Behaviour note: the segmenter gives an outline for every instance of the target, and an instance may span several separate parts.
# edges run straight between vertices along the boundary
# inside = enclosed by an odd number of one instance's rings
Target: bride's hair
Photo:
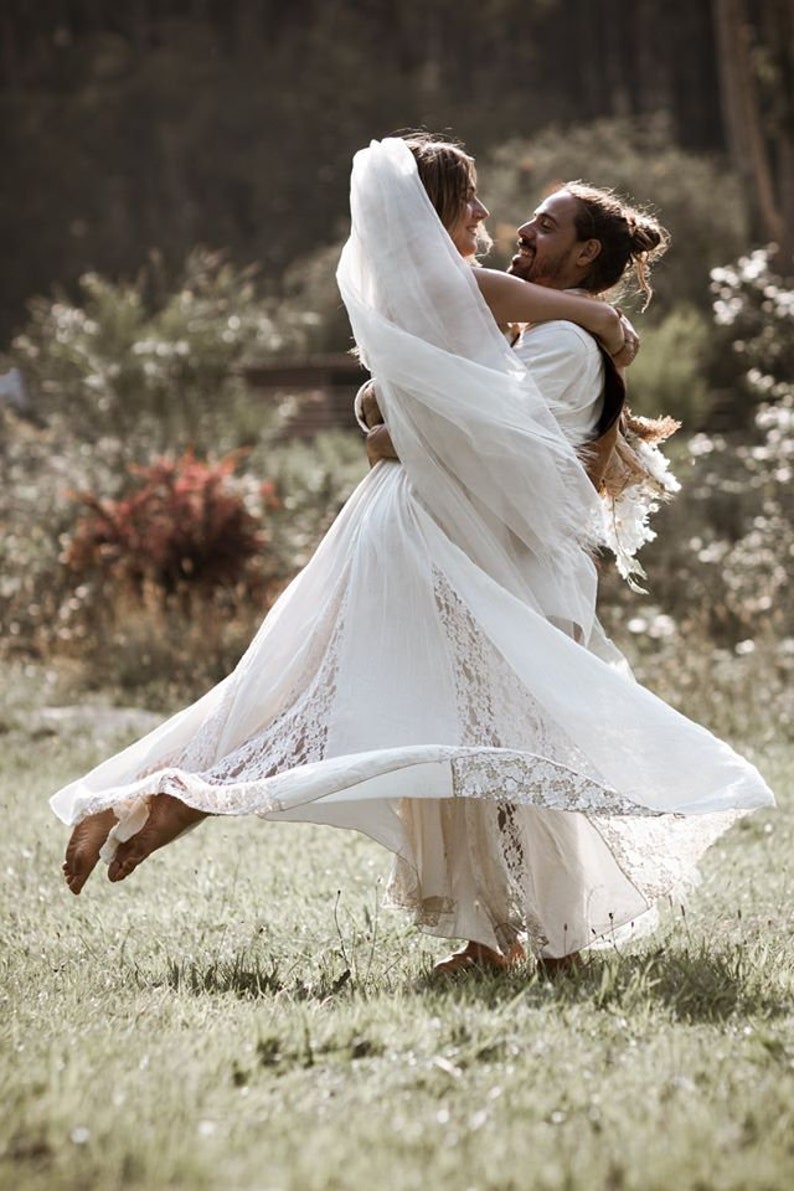
[[[410,131],[402,135],[416,161],[420,179],[445,229],[451,231],[463,213],[466,204],[477,184],[477,177],[474,161],[459,142],[448,140],[431,133]],[[491,245],[491,239],[482,227],[478,236],[480,250],[487,250]]]
[[[455,224],[461,215],[471,189],[476,187],[476,173],[473,160],[459,143],[446,140],[428,132],[408,132],[403,137],[416,161],[420,179],[444,227],[449,231]]]
[[[645,295],[644,310],[651,299],[650,268],[666,251],[670,241],[669,233],[652,214],[636,209],[610,190],[596,188],[579,181],[567,182],[559,189],[572,194],[577,201],[575,224],[579,240],[596,239],[601,242],[601,249],[582,285],[592,293],[602,293],[616,286],[632,271],[638,288]]]

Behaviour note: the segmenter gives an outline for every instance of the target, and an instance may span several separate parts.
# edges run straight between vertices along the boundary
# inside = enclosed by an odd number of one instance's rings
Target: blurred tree
[[[714,0],[714,15],[719,51],[721,92],[728,143],[735,168],[742,179],[752,217],[754,238],[778,244],[777,267],[785,277],[794,277],[794,2],[787,0]]]
[[[370,138],[407,125],[453,130],[481,155],[510,137],[531,135],[553,121],[563,130],[602,117],[664,115],[672,138],[690,151],[724,148],[710,0],[638,0],[631,5],[605,0],[404,0],[398,6],[379,0],[145,0],[4,0],[0,10],[0,153],[5,175],[0,198],[0,237],[4,245],[4,285],[0,305],[0,335],[21,319],[24,298],[59,281],[70,286],[89,268],[111,276],[132,275],[153,246],[176,275],[187,252],[197,243],[226,249],[240,262],[260,260],[275,289],[285,269],[310,247],[334,243],[346,226],[348,169],[352,152]]]

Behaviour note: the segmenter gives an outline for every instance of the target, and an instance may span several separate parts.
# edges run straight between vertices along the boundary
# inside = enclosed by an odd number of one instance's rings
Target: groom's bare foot
[[[561,975],[570,974],[580,970],[585,967],[585,962],[579,951],[560,957],[545,957],[541,956],[537,958],[537,966],[540,974],[552,978]]]
[[[91,815],[76,825],[72,832],[68,843],[62,868],[66,882],[73,894],[78,895],[94,868],[99,858],[100,850],[117,820],[111,807],[104,811]]]
[[[496,968],[505,969],[519,963],[525,959],[525,953],[520,944],[514,943],[505,954],[482,944],[470,941],[460,950],[434,965],[433,975],[455,975],[466,970],[477,969],[484,970]]]
[[[186,830],[206,817],[205,813],[189,806],[169,794],[157,794],[150,799],[148,817],[141,830],[129,839],[119,845],[108,871],[109,880],[116,882],[123,880],[144,860],[154,851],[173,841]]]

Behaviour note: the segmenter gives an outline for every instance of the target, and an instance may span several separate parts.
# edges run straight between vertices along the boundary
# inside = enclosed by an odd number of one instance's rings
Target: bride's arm
[[[479,268],[473,270],[473,275],[488,306],[499,324],[518,322],[539,322],[558,319],[575,323],[599,338],[610,354],[620,353],[624,343],[624,334],[619,313],[608,303],[535,284],[494,270]]]

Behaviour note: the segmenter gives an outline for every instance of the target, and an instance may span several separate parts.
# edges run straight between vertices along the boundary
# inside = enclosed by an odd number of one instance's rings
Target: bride
[[[67,883],[78,894],[101,855],[113,881],[123,880],[153,851],[209,815],[232,814],[331,824],[363,831],[395,853],[389,900],[412,911],[419,926],[432,934],[471,941],[462,956],[502,964],[525,942],[539,959],[552,962],[653,923],[655,903],[694,882],[698,857],[739,815],[774,801],[760,774],[734,751],[634,682],[603,640],[595,615],[596,573],[591,554],[600,541],[599,500],[581,463],[496,324],[561,319],[578,322],[618,353],[624,337],[618,315],[605,304],[470,266],[482,217],[472,160],[454,145],[389,138],[356,154],[351,181],[352,230],[339,264],[338,280],[362,359],[378,379],[379,406],[400,460],[380,462],[359,485],[311,560],[274,605],[234,672],[193,705],[52,797],[53,810],[73,829],[64,866]]]

